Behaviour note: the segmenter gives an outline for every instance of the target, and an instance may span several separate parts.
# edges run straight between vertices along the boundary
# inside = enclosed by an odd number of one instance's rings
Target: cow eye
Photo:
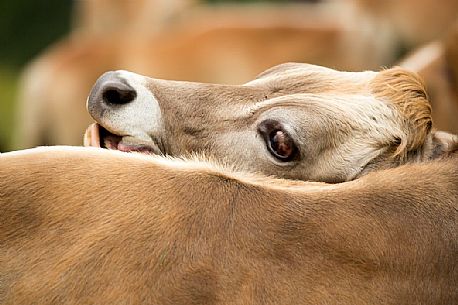
[[[285,129],[281,123],[277,121],[273,120],[266,120],[259,125],[258,130],[265,140],[268,151],[277,159],[280,161],[285,162],[291,161],[297,159],[298,153],[298,149],[293,139]]]

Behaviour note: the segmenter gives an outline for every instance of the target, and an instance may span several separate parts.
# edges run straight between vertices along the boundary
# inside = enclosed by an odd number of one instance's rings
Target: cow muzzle
[[[158,102],[147,85],[149,79],[140,75],[126,71],[114,71],[105,73],[97,80],[90,93],[87,102],[87,110],[97,123],[92,125],[87,129],[84,140],[85,146],[93,146],[124,151],[134,151],[146,153],[165,154],[160,136],[162,132],[161,113]]]

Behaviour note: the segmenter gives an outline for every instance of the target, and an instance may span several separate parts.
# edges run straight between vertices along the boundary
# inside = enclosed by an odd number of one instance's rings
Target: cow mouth
[[[152,141],[145,141],[139,140],[131,136],[125,136],[117,135],[112,133],[102,126],[97,123],[92,123],[86,130],[84,137],[84,146],[89,147],[95,147],[126,152],[137,152],[145,154],[150,154],[161,155],[162,152],[159,148],[157,144]]]

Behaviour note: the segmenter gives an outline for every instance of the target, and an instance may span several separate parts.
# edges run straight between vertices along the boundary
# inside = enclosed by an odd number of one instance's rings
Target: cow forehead
[[[258,75],[255,79],[247,83],[246,85],[259,85],[272,83],[279,84],[283,83],[285,84],[292,85],[300,83],[313,84],[322,87],[331,85],[340,86],[335,88],[344,90],[347,86],[357,85],[360,87],[367,84],[377,76],[377,72],[370,71],[358,72],[347,72],[339,71],[329,68],[309,64],[299,63],[286,63],[271,68]]]
[[[329,68],[305,63],[298,63],[288,62],[290,63],[285,63],[274,66],[266,70],[258,75],[255,79],[268,78],[266,77],[277,76],[283,74],[291,74],[304,73],[308,73],[312,71],[321,71],[323,72],[327,71],[331,71],[338,72],[334,70]]]
[[[315,65],[298,63],[286,63],[274,67],[267,70],[259,75],[252,81],[245,84],[245,86],[266,86],[271,88],[276,92],[285,94],[302,92],[315,93],[327,93],[325,92],[356,94],[365,94],[370,93],[369,83],[377,76],[378,72],[369,71],[359,72],[343,72]]]

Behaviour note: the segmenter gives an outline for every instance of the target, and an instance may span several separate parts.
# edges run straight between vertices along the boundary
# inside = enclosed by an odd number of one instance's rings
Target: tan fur
[[[16,304],[256,304],[337,304],[341,305],[380,304],[410,304],[447,305],[457,303],[458,223],[458,159],[405,166],[372,174],[355,181],[338,185],[321,185],[277,180],[236,173],[201,162],[172,160],[96,149],[53,147],[0,155],[0,303],[7,305]]]
[[[387,100],[395,106],[401,113],[406,124],[406,138],[402,138],[395,155],[405,158],[408,152],[421,148],[425,142],[427,137],[431,130],[432,125],[431,108],[423,81],[414,73],[405,70],[401,68],[394,68],[380,72],[372,83],[372,90],[376,97]]]

